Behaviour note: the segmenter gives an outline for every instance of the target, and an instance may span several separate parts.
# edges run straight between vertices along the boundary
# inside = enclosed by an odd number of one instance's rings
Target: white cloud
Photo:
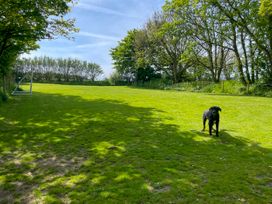
[[[112,44],[109,42],[96,42],[98,43],[93,43],[87,44],[77,45],[76,48],[90,48],[97,47],[106,46]]]
[[[134,16],[127,13],[125,13],[111,9],[105,7],[94,5],[90,3],[81,3],[81,2],[75,7],[82,9],[93,11],[105,14],[121,16],[123,17],[138,18],[137,16]]]
[[[119,37],[104,35],[101,34],[97,34],[89,32],[80,31],[77,35],[81,36],[92,37],[106,40],[117,41],[121,39]]]

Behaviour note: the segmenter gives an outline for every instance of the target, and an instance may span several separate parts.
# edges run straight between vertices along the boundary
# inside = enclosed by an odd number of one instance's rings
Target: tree
[[[17,54],[16,56],[17,51],[15,47],[14,48],[9,50],[9,52],[6,52],[2,53],[2,60],[0,57],[0,76],[2,79],[2,86],[4,95],[6,95],[7,86],[6,79],[7,74],[10,72],[11,68],[12,68],[17,56]]]
[[[224,68],[226,64],[226,59],[230,53],[231,48],[228,45],[229,41],[227,37],[228,29],[228,24],[225,22],[220,10],[215,7],[206,4],[205,0],[193,1],[188,1],[174,0],[166,3],[164,7],[167,12],[174,17],[174,21],[179,32],[184,32],[183,37],[189,40],[188,44],[182,55],[183,63],[187,62],[193,64],[194,67],[198,67],[202,70],[206,70],[206,73],[209,73],[211,79],[215,82],[219,81]]]
[[[94,82],[96,78],[102,74],[103,74],[102,68],[97,64],[93,63],[88,63],[86,69],[86,73],[88,78],[93,82]]]
[[[211,3],[212,5],[217,7],[228,19],[231,23],[233,27],[235,27],[241,31],[246,33],[262,54],[265,59],[266,67],[265,65],[263,71],[267,77],[266,79],[271,82],[272,80],[272,26],[272,8],[270,0],[254,0],[233,1],[229,0],[207,0],[207,3]]]
[[[175,83],[182,81],[184,78],[184,74],[191,64],[187,62],[181,62],[181,56],[186,50],[189,44],[188,38],[183,29],[179,29],[171,14],[166,12],[162,13],[155,13],[151,19],[146,23],[143,29],[137,32],[136,39],[136,52],[138,67],[142,69],[141,74],[145,68],[144,73],[149,73],[153,70],[155,75],[159,76],[157,73],[163,72],[167,74],[172,80]]]
[[[61,35],[68,38],[70,32],[77,31],[74,27],[74,19],[65,19],[65,15],[70,11],[69,5],[73,4],[75,0],[23,0],[25,1],[17,0],[0,0],[0,61],[9,61],[10,65],[15,62],[16,57],[20,54],[38,48],[37,41],[44,39],[52,39],[56,36]],[[1,72],[4,78],[7,72],[5,69],[9,66],[0,66]]]
[[[114,67],[118,73],[122,75],[126,80],[128,83],[132,82],[135,78],[136,69],[137,69],[136,65],[135,44],[134,45],[135,40],[135,36],[137,31],[136,29],[129,31],[126,37],[119,42],[118,46],[112,49],[111,49],[110,53],[114,62]]]

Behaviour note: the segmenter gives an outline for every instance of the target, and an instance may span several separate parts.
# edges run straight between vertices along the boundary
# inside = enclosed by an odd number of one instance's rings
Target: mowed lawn
[[[32,96],[17,96],[0,106],[0,203],[140,203],[270,203],[272,199],[272,98],[212,95],[193,93],[138,89],[126,87],[100,87],[34,84]],[[202,133],[202,112],[213,105],[222,107],[219,137],[210,137],[207,131]]]

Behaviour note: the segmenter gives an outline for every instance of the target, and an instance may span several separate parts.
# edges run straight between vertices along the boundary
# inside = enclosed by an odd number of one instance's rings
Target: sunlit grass
[[[33,96],[16,96],[7,103],[0,106],[0,203],[134,203],[269,203],[272,199],[272,98],[225,96],[168,91],[136,89],[125,87],[99,87],[35,84],[33,88],[34,92]],[[207,132],[201,133],[202,123],[201,119],[203,111],[216,104],[222,108],[219,138],[209,136]]]

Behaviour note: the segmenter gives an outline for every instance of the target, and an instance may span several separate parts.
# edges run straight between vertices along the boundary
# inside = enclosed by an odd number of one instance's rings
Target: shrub
[[[261,96],[272,97],[272,84],[262,83],[258,83],[254,85],[253,85],[251,89],[250,88],[250,92],[252,95]]]
[[[137,87],[145,88],[150,89],[163,89],[167,90],[168,84],[170,84],[170,81],[169,81],[165,79],[152,79],[152,80],[144,82],[135,82],[133,85]]]
[[[3,92],[0,91],[0,100],[5,102],[6,101],[8,100],[8,95],[3,93]]]

